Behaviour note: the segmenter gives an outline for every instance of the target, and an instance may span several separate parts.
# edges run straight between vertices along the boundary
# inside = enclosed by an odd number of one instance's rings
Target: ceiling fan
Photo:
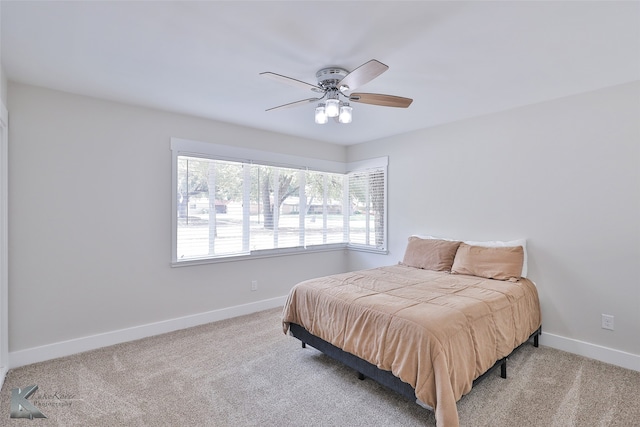
[[[315,121],[319,124],[327,123],[328,118],[333,118],[342,123],[350,123],[352,119],[352,109],[348,102],[356,102],[381,106],[407,108],[412,103],[413,99],[396,96],[371,93],[354,93],[350,91],[369,82],[387,70],[388,66],[376,60],[372,59],[350,72],[342,68],[336,67],[330,67],[321,69],[316,73],[317,85],[312,84],[296,79],[271,72],[262,72],[260,75],[288,84],[312,91],[323,95],[319,97],[305,99],[270,108],[265,111],[271,111],[298,106],[310,103],[319,102],[315,112]],[[346,99],[341,101],[340,97]]]

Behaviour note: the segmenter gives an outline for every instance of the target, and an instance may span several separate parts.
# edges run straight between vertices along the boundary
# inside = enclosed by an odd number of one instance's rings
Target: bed
[[[459,425],[456,402],[471,390],[474,382],[497,366],[502,366],[502,375],[506,376],[506,358],[518,347],[532,338],[536,341],[541,329],[540,305],[535,284],[526,278],[526,243],[514,247],[513,242],[466,242],[413,235],[409,240],[403,261],[393,265],[307,280],[293,287],[283,310],[283,330],[317,349],[357,370],[361,377],[367,376],[434,410],[438,427],[454,427]]]

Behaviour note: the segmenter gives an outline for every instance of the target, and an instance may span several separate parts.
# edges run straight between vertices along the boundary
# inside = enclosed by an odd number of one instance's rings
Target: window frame
[[[387,216],[388,196],[387,191],[388,157],[346,163],[264,151],[248,148],[196,141],[180,138],[171,138],[171,213],[171,266],[176,267],[253,259],[278,256],[293,255],[302,253],[321,252],[340,250],[353,250],[383,254],[388,254],[387,245],[388,238],[387,227]],[[348,243],[349,229],[349,215],[344,215],[344,235],[346,242],[336,243],[328,243],[305,246],[252,250],[248,253],[223,255],[182,260],[177,259],[178,213],[176,208],[178,204],[177,186],[178,178],[178,160],[179,156],[185,156],[213,160],[258,164],[268,166],[289,168],[341,174],[348,178],[349,173],[375,168],[384,169],[384,219],[383,244],[379,247]],[[345,190],[343,196],[343,206],[348,206],[348,179],[345,179]]]

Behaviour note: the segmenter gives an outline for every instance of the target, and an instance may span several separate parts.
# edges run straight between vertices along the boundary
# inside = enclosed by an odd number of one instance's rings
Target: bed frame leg
[[[534,337],[534,347],[538,348],[539,346],[539,339],[540,333],[537,333]]]
[[[300,342],[302,343],[302,347],[303,349],[306,348],[306,343],[304,342]]]
[[[502,360],[501,367],[501,378],[506,379],[507,377],[507,358],[505,358]]]
[[[363,380],[365,379],[365,375],[359,372],[358,373],[358,378],[359,380]]]

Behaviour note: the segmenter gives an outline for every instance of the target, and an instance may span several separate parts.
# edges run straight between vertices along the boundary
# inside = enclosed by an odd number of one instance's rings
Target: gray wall
[[[1,45],[2,47],[1,36],[2,32],[0,27],[0,100],[6,107],[7,101],[7,91],[8,83],[2,62],[2,50]],[[2,8],[0,5],[0,16],[1,18],[1,12]],[[0,24],[2,20],[0,18]],[[0,26],[1,28],[1,23]]]
[[[184,116],[129,106],[10,82],[8,96],[10,116],[9,154],[9,239],[10,351],[14,352],[48,344],[258,301],[285,296],[294,284],[306,278],[346,271],[344,251],[309,254],[176,268],[171,268],[171,166],[170,137],[178,137],[342,162],[346,159],[346,147],[305,140]],[[258,280],[258,291],[250,292],[250,280]]]
[[[7,92],[8,82],[3,67],[0,66],[0,100],[6,107],[7,103]]]
[[[640,281],[638,274],[640,263],[640,82],[623,85],[445,125],[408,134],[348,147],[348,161],[384,155],[389,155],[389,217],[390,255],[383,256],[351,252],[349,256],[349,270],[395,263],[402,259],[408,235],[416,233],[475,240],[509,240],[523,237],[528,239],[529,277],[538,284],[543,314],[543,332],[640,355]],[[615,315],[615,332],[601,329],[601,313]]]

